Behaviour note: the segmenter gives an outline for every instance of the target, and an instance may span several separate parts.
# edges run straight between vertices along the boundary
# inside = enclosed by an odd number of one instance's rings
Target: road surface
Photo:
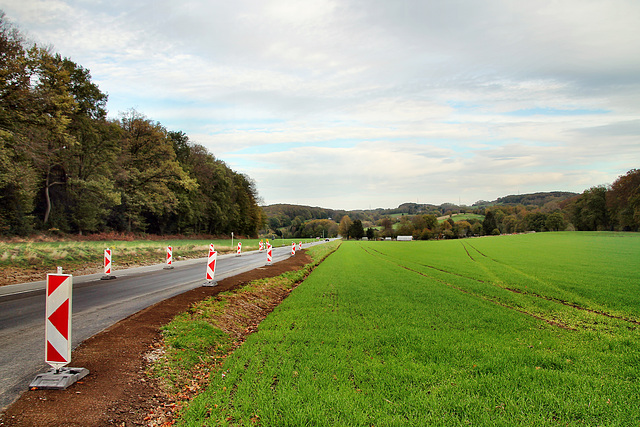
[[[189,260],[173,262],[174,269],[164,270],[164,264],[111,272],[116,278],[112,280],[100,280],[103,274],[73,277],[72,320],[72,344],[74,348],[84,340],[127,317],[153,304],[205,284],[207,258]],[[0,411],[4,409],[19,397],[36,375],[50,368],[44,363],[45,281],[0,287]],[[234,254],[218,256],[216,266],[215,279],[219,280],[266,265],[266,252],[244,252],[241,257]],[[291,246],[273,248],[273,263],[291,257]],[[307,247],[316,243],[302,245]]]

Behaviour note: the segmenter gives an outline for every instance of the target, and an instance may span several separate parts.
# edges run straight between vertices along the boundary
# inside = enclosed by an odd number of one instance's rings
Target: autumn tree
[[[453,228],[453,232],[458,236],[456,237],[462,238],[467,237],[471,232],[471,225],[468,221],[464,220],[461,220],[456,222],[454,227]]]
[[[338,232],[343,238],[347,238],[347,240],[350,236],[349,233],[352,222],[349,216],[348,215],[344,215],[340,221],[339,226]]]
[[[611,186],[606,195],[606,205],[612,221],[617,229],[629,231],[638,231],[640,228],[640,169],[632,169],[624,175],[619,177]]]

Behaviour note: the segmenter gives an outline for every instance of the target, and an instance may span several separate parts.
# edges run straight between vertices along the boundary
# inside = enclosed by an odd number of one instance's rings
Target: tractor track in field
[[[447,274],[453,275],[481,283],[487,283],[498,288],[517,294],[544,300],[552,302],[578,310],[620,321],[628,322],[634,325],[640,325],[640,321],[619,316],[604,312],[583,307],[561,299],[555,298],[504,286],[500,286],[486,281],[425,264],[417,263],[415,264],[425,267]],[[363,248],[364,251],[373,256],[383,259],[383,257],[390,258],[386,260],[392,262],[399,267],[436,281],[464,293],[496,304],[530,316],[554,326],[569,330],[575,330],[577,329],[560,322],[545,318],[505,304],[494,299],[473,293],[465,289],[445,281],[410,268],[395,262],[393,257],[374,249],[370,249]],[[495,262],[497,261],[482,253],[474,247],[469,245],[475,250],[483,256]]]
[[[415,264],[447,274],[448,274],[483,283],[487,283],[486,281],[454,272],[426,264],[418,263],[413,262]],[[397,259],[375,249],[371,249],[371,251],[375,252],[380,255],[393,259]],[[369,250],[362,248],[367,252]]]
[[[640,321],[620,316],[615,315],[601,311],[587,308],[561,299],[547,296],[514,288],[505,287],[500,287],[514,293],[534,297],[553,302],[582,311],[583,311],[613,319],[628,322],[636,325],[640,325]],[[481,255],[486,258],[498,264],[507,265],[498,260],[488,256],[469,243],[467,244]],[[508,266],[511,268],[526,276],[529,276],[527,274],[511,266]]]
[[[482,299],[482,300],[493,303],[497,305],[532,317],[545,322],[553,326],[569,330],[577,330],[574,328],[559,321],[550,320],[523,310],[513,307],[491,298],[473,293],[465,289],[425,274],[423,273],[405,266],[397,265],[400,267],[417,274],[437,281],[449,287],[471,296]]]
[[[560,322],[542,317],[506,304],[486,296],[482,296],[438,278],[426,274],[408,267],[389,260],[386,261],[391,262],[397,266],[411,272],[436,281],[450,288],[471,296],[497,305],[526,315],[547,323],[552,326],[568,330],[577,330],[574,328],[561,322]],[[479,279],[472,278],[430,266],[419,264],[418,265],[424,266],[446,273],[477,281],[483,283],[488,283]],[[369,254],[382,259],[380,255],[389,256],[373,249],[371,250],[379,255],[373,254],[364,248],[362,249]]]
[[[475,260],[469,252],[465,244],[461,242],[462,245],[465,251],[470,259],[475,262]]]
[[[604,312],[603,311],[595,310],[580,306],[564,300],[552,297],[545,296],[530,292],[523,291],[519,289],[503,287],[505,290],[522,295],[533,297],[556,303],[582,311],[588,312],[589,313],[603,316],[612,319],[628,322],[636,325],[640,325],[640,321],[619,316]]]

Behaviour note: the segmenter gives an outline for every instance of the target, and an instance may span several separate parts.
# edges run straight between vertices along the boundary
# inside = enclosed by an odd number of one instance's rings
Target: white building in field
[[[397,241],[412,241],[413,239],[414,238],[410,235],[408,236],[397,236]]]

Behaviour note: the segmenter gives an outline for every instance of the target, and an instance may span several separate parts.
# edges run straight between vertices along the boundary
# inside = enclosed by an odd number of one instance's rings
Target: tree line
[[[503,197],[493,202],[479,202],[471,208],[445,204],[439,206],[405,203],[395,209],[362,211],[331,211],[303,206],[281,205],[265,208],[269,215],[268,224],[268,233],[288,237],[334,237],[339,235],[345,238],[394,238],[400,235],[411,236],[417,240],[464,238],[474,236],[506,234],[535,231],[536,232],[573,230],[582,231],[640,231],[640,170],[632,169],[608,186],[601,185],[589,189],[580,194],[564,192],[538,193]],[[458,221],[455,212],[472,214]]]
[[[162,234],[229,234],[256,235],[265,222],[254,182],[247,176],[234,171],[200,145],[191,142],[184,132],[169,130],[134,110],[122,113],[118,119],[107,119],[107,97],[91,79],[90,71],[46,48],[28,42],[0,11],[0,235],[24,235],[37,231],[53,229],[71,233],[90,233],[106,231],[139,232]]]
[[[486,209],[483,224],[483,234],[495,234],[534,231],[538,232],[545,231],[575,230],[580,231],[640,231],[640,170],[633,169],[620,177],[612,184],[608,186],[602,185],[593,187],[580,194],[558,201],[548,203],[539,208],[528,210],[521,205],[511,206],[494,206]]]

